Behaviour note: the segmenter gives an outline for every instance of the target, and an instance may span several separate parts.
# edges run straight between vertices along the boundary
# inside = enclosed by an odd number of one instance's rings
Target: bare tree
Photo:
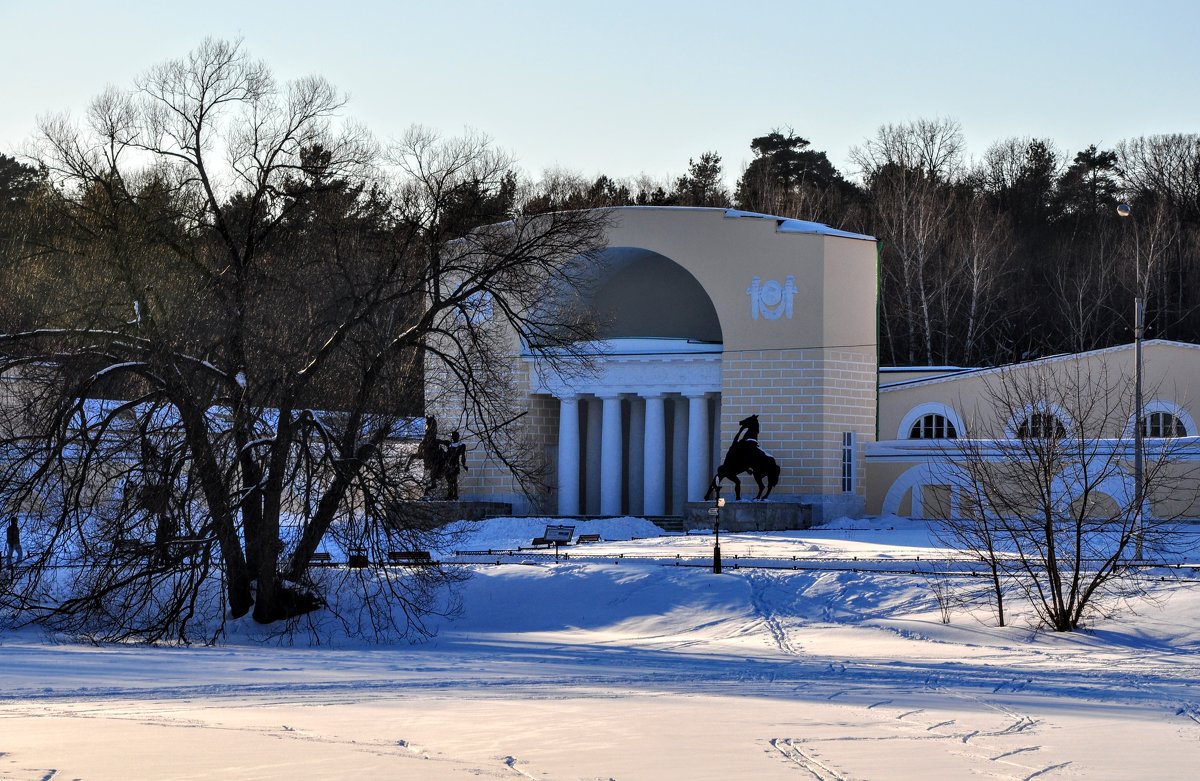
[[[151,69],[132,92],[108,91],[94,102],[82,129],[59,117],[44,121],[38,161],[49,173],[54,228],[29,245],[28,260],[59,275],[60,285],[27,327],[0,335],[4,374],[23,403],[5,408],[3,501],[26,512],[42,552],[15,589],[27,614],[105,636],[181,636],[202,603],[268,623],[292,618],[322,605],[322,582],[309,565],[322,540],[338,540],[378,563],[386,550],[429,546],[438,531],[404,509],[414,488],[399,437],[421,406],[426,356],[435,355],[443,377],[475,411],[481,437],[499,439],[512,418],[499,333],[515,333],[535,345],[566,347],[591,335],[586,319],[553,316],[544,305],[547,290],[571,291],[573,263],[602,247],[605,215],[589,211],[520,216],[520,181],[485,138],[443,139],[417,128],[384,156],[362,128],[337,120],[345,100],[320,77],[281,84],[237,43],[209,40],[187,56]],[[412,585],[453,577],[437,567],[409,580],[372,567],[377,587],[418,631],[428,589]],[[66,589],[57,578],[66,565],[80,572]]]
[[[1171,523],[1196,503],[1199,472],[1178,457],[1173,438],[1148,439],[1143,485],[1135,486],[1132,473],[1132,417],[1131,382],[1100,364],[1075,361],[1008,368],[993,376],[984,390],[986,415],[972,424],[972,431],[1006,431],[1007,437],[959,439],[942,450],[951,487],[958,499],[952,519],[938,522],[942,538],[979,556],[990,568],[1000,621],[1004,623],[1004,592],[1012,587],[1030,603],[1043,624],[1056,631],[1075,631],[1090,613],[1145,592],[1138,568],[1129,563],[1139,543],[1146,561],[1160,560],[1176,548]]]
[[[890,328],[895,344],[897,329],[904,332],[905,355],[892,356],[913,363],[935,364],[935,314],[938,296],[935,289],[944,286],[947,277],[941,271],[955,207],[954,191],[950,186],[961,170],[964,141],[960,127],[953,120],[920,120],[902,125],[881,126],[875,137],[851,153],[868,190],[873,231],[885,242],[881,262],[881,295],[891,301],[886,314],[899,324]]]
[[[942,354],[959,356],[966,366],[987,357],[986,345],[989,338],[994,338],[1000,319],[999,297],[1007,278],[1012,272],[1010,264],[1014,247],[1010,223],[982,195],[976,193],[960,196],[951,234],[946,274],[947,288],[941,297],[944,313],[941,319],[943,334],[947,344]]]

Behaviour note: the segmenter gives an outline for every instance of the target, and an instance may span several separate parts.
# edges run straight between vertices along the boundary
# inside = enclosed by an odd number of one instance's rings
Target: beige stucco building
[[[524,420],[527,440],[543,457],[547,479],[544,493],[531,499],[521,494],[510,475],[486,454],[473,454],[473,469],[461,477],[462,498],[511,502],[518,513],[679,515],[684,502],[701,499],[742,418],[759,414],[762,446],[780,462],[783,475],[771,498],[791,498],[813,503],[816,516],[860,513],[866,501],[864,447],[874,439],[876,416],[876,244],[871,237],[834,230],[820,224],[715,208],[626,207],[612,210],[607,249],[599,261],[592,304],[602,319],[603,353],[588,376],[560,376],[527,350],[519,359],[530,411]]]
[[[988,369],[945,367],[879,368],[877,364],[877,252],[875,239],[808,222],[724,209],[629,207],[612,209],[607,248],[596,265],[591,304],[602,319],[602,352],[591,372],[559,374],[514,340],[512,359],[525,409],[521,437],[544,469],[543,489],[527,497],[503,465],[477,449],[459,487],[462,499],[511,503],[515,512],[564,515],[681,515],[685,503],[701,500],[742,418],[757,413],[761,424],[760,444],[782,465],[781,480],[771,499],[810,505],[813,521],[864,513],[936,518],[963,512],[955,487],[957,445],[969,439],[998,455],[1007,443],[1052,425],[1075,431],[1071,411],[1031,398],[1024,409],[996,410],[996,388],[1006,382],[1041,376],[1051,389],[1068,386],[1070,378],[1107,383],[1106,403],[1113,407],[1131,386],[1133,349],[1127,346]],[[1200,388],[1200,347],[1163,341],[1146,342],[1143,428],[1151,454],[1167,440],[1185,472],[1200,461],[1195,388]],[[1135,422],[1131,406],[1086,435],[1119,455],[1119,474],[1100,487],[1117,503],[1129,503],[1134,469],[1126,470]],[[1200,517],[1191,496],[1151,496],[1146,512]],[[743,489],[756,490],[752,480],[743,474]]]
[[[882,371],[879,379],[879,437],[867,451],[867,512],[922,518],[962,517],[965,511],[957,487],[965,483],[960,461],[968,457],[1021,457],[1021,448],[1011,444],[1031,435],[1086,439],[1085,458],[1103,458],[1118,466],[1090,488],[1117,506],[1133,507],[1135,428],[1133,409],[1134,346],[1125,345],[1083,353],[1056,356],[1004,367],[981,369],[929,368]],[[1143,345],[1143,448],[1148,460],[1169,459],[1169,465],[1156,474],[1144,511],[1149,518],[1200,517],[1195,491],[1200,454],[1196,416],[1200,409],[1200,346],[1152,339]]]

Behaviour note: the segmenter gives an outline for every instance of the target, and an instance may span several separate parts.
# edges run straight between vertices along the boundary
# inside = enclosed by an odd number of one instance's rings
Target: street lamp
[[[1142,511],[1144,502],[1143,431],[1143,366],[1142,349],[1145,315],[1142,293],[1143,285],[1135,225],[1135,268],[1136,282],[1134,304],[1134,338],[1135,356],[1134,379],[1134,400],[1135,414],[1134,437],[1135,515],[1135,558],[1140,561],[1143,556]],[[1117,206],[1117,213],[1122,218],[1132,217],[1132,209],[1128,203],[1122,203]]]
[[[725,504],[725,499],[718,495],[713,506],[708,512],[713,518],[715,540],[713,556],[713,574],[722,574],[722,566],[719,539],[719,516],[720,510]]]

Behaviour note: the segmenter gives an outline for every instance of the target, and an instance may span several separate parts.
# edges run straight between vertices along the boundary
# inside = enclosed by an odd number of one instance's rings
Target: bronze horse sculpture
[[[738,475],[744,472],[753,475],[759,489],[755,499],[767,499],[774,487],[778,484],[781,470],[776,460],[762,449],[758,442],[759,428],[758,415],[753,415],[739,422],[741,427],[736,435],[727,452],[724,461],[718,468],[705,498],[707,500],[720,493],[720,480],[727,479],[734,483],[735,498],[740,500],[740,491],[741,485]]]

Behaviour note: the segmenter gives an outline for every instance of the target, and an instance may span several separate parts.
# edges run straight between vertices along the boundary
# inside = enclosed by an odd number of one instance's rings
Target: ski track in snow
[[[1024,781],[1087,773],[1087,750],[1053,741],[1057,714],[1094,708],[1117,714],[1130,707],[1177,724],[1183,740],[1200,741],[1200,670],[1192,646],[1111,641],[1086,635],[1042,641],[1009,629],[943,627],[919,617],[928,594],[895,575],[883,586],[862,580],[865,576],[782,572],[742,567],[716,579],[691,581],[717,590],[713,601],[671,620],[638,612],[639,604],[664,605],[657,569],[625,561],[619,590],[605,585],[609,612],[565,635],[539,625],[537,631],[453,631],[426,646],[387,648],[385,663],[348,656],[348,670],[283,649],[274,661],[269,649],[233,650],[234,663],[160,682],[150,671],[132,682],[45,685],[47,677],[29,674],[0,694],[0,725],[8,717],[124,720],[158,726],[212,730],[248,729],[205,720],[209,713],[285,705],[319,708],[419,697],[428,700],[582,701],[645,696],[756,698],[814,704],[829,722],[799,726],[789,737],[765,730],[754,733],[755,748],[794,777],[797,770],[818,781],[884,776],[859,772],[860,752],[870,744],[868,755],[928,756],[932,750],[949,756],[972,776]],[[256,731],[272,739],[330,744],[346,751],[414,760],[469,762],[476,776],[548,778],[553,770],[529,768],[528,747],[504,744],[478,761],[456,759],[437,738],[415,746],[405,739],[356,740],[314,732],[288,719]],[[546,564],[523,572],[583,578],[594,564]],[[55,779],[60,771],[43,766],[9,778]],[[881,651],[864,651],[851,644],[881,638]],[[633,627],[609,632],[609,625],[625,620]],[[594,592],[580,590],[570,598],[578,601]],[[633,579],[639,565],[651,575]],[[54,661],[54,645],[40,651]]]
[[[755,611],[770,634],[775,646],[784,653],[791,656],[801,655],[802,650],[793,645],[773,603],[780,591],[786,594],[793,593],[780,586],[778,577],[765,572],[747,571],[745,577],[751,588],[751,602]]]
[[[818,760],[813,756],[800,749],[792,739],[771,739],[770,744],[775,748],[787,759],[812,775],[816,781],[845,781],[845,777]]]

